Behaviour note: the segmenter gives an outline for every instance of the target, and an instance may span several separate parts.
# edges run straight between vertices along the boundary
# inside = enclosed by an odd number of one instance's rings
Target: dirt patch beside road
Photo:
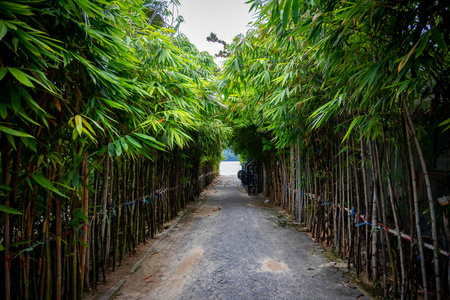
[[[266,258],[262,263],[262,268],[264,271],[275,272],[285,271],[289,269],[288,268],[287,265],[283,262],[277,262],[270,258]]]
[[[199,261],[201,256],[202,256],[204,251],[202,247],[200,246],[196,246],[198,247],[193,248],[183,260],[178,264],[177,269],[177,275],[186,275],[194,266],[198,264]]]
[[[203,206],[193,211],[194,216],[195,215],[202,216],[209,216],[213,215],[217,212],[221,210],[221,209],[217,207]]]

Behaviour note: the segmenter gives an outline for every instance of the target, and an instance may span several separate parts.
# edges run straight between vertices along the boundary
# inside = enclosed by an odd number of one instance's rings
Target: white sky
[[[185,22],[180,25],[180,31],[197,47],[199,51],[207,51],[213,56],[223,49],[222,44],[207,42],[206,38],[212,32],[216,33],[218,38],[228,43],[230,43],[235,36],[241,33],[245,34],[248,29],[247,24],[252,21],[253,12],[249,14],[250,5],[244,3],[248,0],[180,0],[181,5],[178,9],[180,15],[184,17]]]

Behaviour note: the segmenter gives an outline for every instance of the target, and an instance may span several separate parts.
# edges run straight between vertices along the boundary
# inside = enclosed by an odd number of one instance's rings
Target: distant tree
[[[219,39],[216,33],[211,32],[209,36],[206,39],[208,42],[219,43],[223,45],[224,49],[219,51],[219,53],[214,55],[217,57],[221,57],[225,58],[230,56],[230,53],[228,47],[229,45],[224,41]]]

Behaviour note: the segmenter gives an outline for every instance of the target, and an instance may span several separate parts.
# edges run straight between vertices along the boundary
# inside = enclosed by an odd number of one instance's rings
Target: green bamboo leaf
[[[3,117],[1,118],[6,119],[8,113],[7,108],[5,103],[0,103],[0,117]]]
[[[433,35],[434,39],[438,45],[441,49],[442,50],[447,54],[448,48],[443,38],[439,32],[434,26],[432,29],[431,27],[431,31]]]
[[[40,173],[36,173],[32,175],[33,180],[35,180],[38,184],[46,189],[47,189],[54,192],[59,195],[66,198],[70,198],[69,197],[65,195],[57,189],[54,187],[53,183]]]
[[[284,6],[283,11],[282,24],[283,28],[286,28],[289,18],[291,10],[293,0],[286,0],[286,2]]]
[[[401,70],[406,64],[412,54],[420,41],[420,39],[413,47],[408,54],[406,58],[403,59],[400,63],[398,68],[398,72],[402,71]]]
[[[116,147],[114,143],[112,142],[110,142],[108,146],[108,152],[110,157],[114,157],[114,155],[116,152]]]
[[[78,133],[78,135],[82,136],[81,135],[83,130],[83,119],[80,115],[76,115],[75,117],[75,121],[76,129]]]
[[[118,141],[114,144],[116,145],[116,155],[119,156],[122,154],[122,148],[121,143],[122,142]]]
[[[30,138],[33,138],[34,140],[34,137],[24,132],[15,130],[7,127],[1,126],[0,127],[0,131],[1,131],[7,134],[14,136]]]
[[[292,3],[292,15],[294,23],[295,24],[297,24],[299,20],[299,15],[300,1],[302,0],[293,0]]]
[[[450,129],[450,124],[449,126],[450,122],[450,118],[448,119],[443,122],[439,124],[439,126],[443,126],[448,125],[444,130],[443,128],[443,132],[444,132]]]
[[[0,40],[6,35],[7,31],[7,27],[5,23],[5,20],[0,20]],[[0,79],[1,81],[1,77]]]
[[[8,72],[8,68],[0,68],[0,80],[2,80],[7,73]]]
[[[26,16],[32,16],[33,14],[29,6],[17,3],[5,1],[1,1],[3,2],[0,2],[0,9],[5,12],[7,12],[7,15],[14,15],[14,14]]]
[[[425,35],[422,38],[422,39],[421,43],[416,52],[415,58],[417,59],[422,53],[426,46],[429,42],[429,38],[431,31],[427,31]]]
[[[6,135],[7,138],[11,144],[11,145],[14,149],[18,149],[16,147],[16,145],[15,141],[14,136],[10,135]]]
[[[121,145],[125,152],[128,151],[128,144],[125,140],[121,139],[120,140]]]
[[[33,111],[38,112],[46,113],[33,98],[27,91],[26,89],[21,86],[18,87],[19,91],[23,99],[27,102],[29,106]]]
[[[125,138],[132,144],[137,148],[142,148],[142,145],[137,142],[134,138],[128,135],[126,135]]]
[[[95,134],[95,132],[92,127],[87,121],[85,118],[82,118],[82,121],[85,127],[93,134]]]
[[[151,141],[156,144],[159,144],[161,146],[165,146],[164,144],[158,141],[153,137],[145,134],[134,132],[136,133],[132,133],[136,136],[140,138],[145,139]]]
[[[354,127],[359,125],[364,118],[364,116],[357,116],[359,117],[354,117],[354,118],[347,131],[342,141],[342,143],[349,137]]]
[[[160,150],[165,151],[164,146],[165,148],[165,145],[155,140],[155,142],[151,142],[147,139],[140,138],[140,141],[148,145],[153,148]]]
[[[37,143],[35,139],[25,138],[21,138],[21,140],[25,146],[35,152],[37,152]]]
[[[16,114],[19,109],[20,109],[21,105],[21,96],[18,90],[16,89],[11,89],[11,104],[13,109]]]
[[[71,173],[73,173],[72,178],[72,183],[73,187],[79,187],[80,185],[80,177],[81,177],[79,172],[75,170]]]
[[[450,118],[446,120],[439,124],[439,126],[444,126],[450,123]]]
[[[0,211],[5,213],[12,214],[21,215],[23,214],[19,211],[15,209],[5,205],[1,204],[0,205]]]
[[[26,86],[30,87],[34,87],[34,86],[30,80],[31,76],[28,75],[20,70],[16,68],[14,68],[8,67],[9,72],[21,83]]]

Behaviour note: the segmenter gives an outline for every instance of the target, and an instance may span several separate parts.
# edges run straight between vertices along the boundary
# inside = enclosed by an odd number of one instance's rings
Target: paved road
[[[359,290],[350,284],[342,284],[349,281],[340,270],[329,265],[322,255],[322,250],[305,234],[294,229],[280,226],[276,213],[271,209],[260,206],[261,198],[247,196],[244,192],[235,176],[221,176],[194,208],[192,213],[181,220],[171,233],[162,240],[136,273],[132,274],[115,299],[288,299],[366,299]]]

